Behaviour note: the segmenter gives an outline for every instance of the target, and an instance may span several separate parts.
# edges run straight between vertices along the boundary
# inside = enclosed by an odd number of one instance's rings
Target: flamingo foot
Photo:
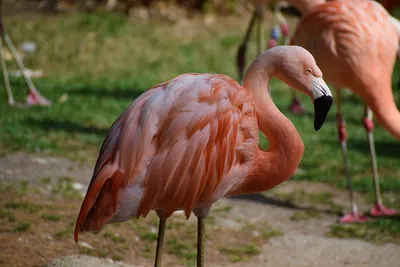
[[[40,93],[35,89],[33,90],[31,90],[27,98],[27,105],[30,106],[38,105],[43,106],[47,106],[51,105],[51,102],[44,97],[40,95]]]
[[[339,221],[341,222],[339,223],[365,223],[363,222],[367,221],[367,217],[365,216],[360,215],[356,213],[349,213],[351,214],[347,214],[341,217]]]
[[[382,204],[380,204],[376,203],[371,209],[370,211],[370,215],[374,217],[378,217],[393,216],[398,214],[399,213],[395,210],[387,208]]]
[[[302,105],[299,99],[298,98],[294,98],[292,102],[289,107],[289,111],[290,111],[295,114],[299,114],[300,115],[305,113],[306,111],[304,107]]]

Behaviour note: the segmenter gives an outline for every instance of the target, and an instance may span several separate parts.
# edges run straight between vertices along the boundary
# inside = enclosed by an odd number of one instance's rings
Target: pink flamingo
[[[265,191],[289,179],[294,173],[303,155],[304,145],[294,125],[276,107],[269,94],[269,81],[273,76],[309,95],[314,102],[315,110],[314,129],[318,130],[323,124],[332,103],[332,96],[312,55],[299,46],[280,46],[271,49],[260,55],[249,68],[244,80],[244,87],[226,75],[208,74],[185,74],[155,86],[135,100],[115,122],[106,137],[101,149],[87,193],[81,207],[75,229],[75,242],[80,231],[99,230],[107,223],[122,221],[146,216],[152,210],[156,211],[160,219],[155,266],[160,266],[166,220],[175,210],[184,210],[188,219],[192,211],[198,218],[198,245],[197,266],[204,266],[204,218],[208,216],[212,204],[221,197]],[[266,152],[259,147],[259,128],[265,134],[271,145]]]
[[[39,105],[46,106],[51,104],[49,100],[42,96],[36,88],[30,78],[25,72],[25,68],[10,38],[6,32],[3,25],[2,20],[2,16],[1,12],[2,6],[2,0],[0,0],[0,58],[2,71],[6,92],[8,99],[8,104],[12,106],[16,104],[13,95],[9,81],[8,73],[3,53],[2,40],[3,39],[8,47],[13,56],[15,61],[17,64],[28,87],[30,92],[27,99],[27,105]]]
[[[333,85],[337,93],[337,124],[346,173],[351,209],[351,213],[341,218],[340,222],[363,222],[366,218],[360,215],[353,195],[349,165],[347,157],[346,134],[346,125],[343,117],[341,89],[348,88],[360,96],[365,102],[365,110],[363,123],[366,130],[370,149],[376,202],[370,212],[372,216],[390,216],[396,214],[397,212],[384,206],[381,197],[373,136],[373,113],[386,130],[396,138],[400,140],[400,114],[396,107],[393,97],[391,85],[391,80],[397,52],[399,47],[399,38],[390,15],[380,4],[374,1],[362,0],[338,0],[324,3],[314,6],[311,12],[300,21],[292,40],[292,44],[301,45],[312,53],[321,68],[328,83]]]

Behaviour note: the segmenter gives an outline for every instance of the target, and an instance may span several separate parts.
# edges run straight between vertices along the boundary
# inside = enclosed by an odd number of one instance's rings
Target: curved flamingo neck
[[[326,0],[285,0],[292,5],[300,11],[302,17],[306,16],[314,7],[322,4],[326,3]]]
[[[247,177],[243,183],[229,192],[229,195],[241,194],[258,192],[267,190],[287,180],[292,176],[299,164],[303,155],[304,147],[302,140],[293,123],[281,113],[272,100],[269,94],[269,82],[275,75],[278,71],[279,65],[282,59],[273,55],[265,56],[261,55],[249,68],[244,80],[244,86],[253,97],[253,102],[257,113],[258,123],[261,130],[265,135],[269,142],[269,149],[265,151],[259,148],[256,154],[256,157]]]

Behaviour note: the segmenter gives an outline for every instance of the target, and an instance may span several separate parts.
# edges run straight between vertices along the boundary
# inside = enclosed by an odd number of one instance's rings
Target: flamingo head
[[[283,81],[291,87],[308,95],[309,95],[314,105],[315,118],[314,123],[314,130],[319,130],[322,126],[332,105],[333,101],[332,93],[322,77],[322,72],[317,65],[313,56],[305,49],[299,46],[280,46],[282,50],[287,53],[281,53],[284,55],[279,67],[275,69],[275,76]],[[290,48],[290,52],[286,49]]]

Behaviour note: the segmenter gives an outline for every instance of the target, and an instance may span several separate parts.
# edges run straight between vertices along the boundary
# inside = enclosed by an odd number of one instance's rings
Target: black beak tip
[[[318,131],[322,126],[333,103],[333,99],[332,96],[329,96],[325,95],[315,99],[314,104],[314,110],[315,114],[314,127],[315,131]]]

